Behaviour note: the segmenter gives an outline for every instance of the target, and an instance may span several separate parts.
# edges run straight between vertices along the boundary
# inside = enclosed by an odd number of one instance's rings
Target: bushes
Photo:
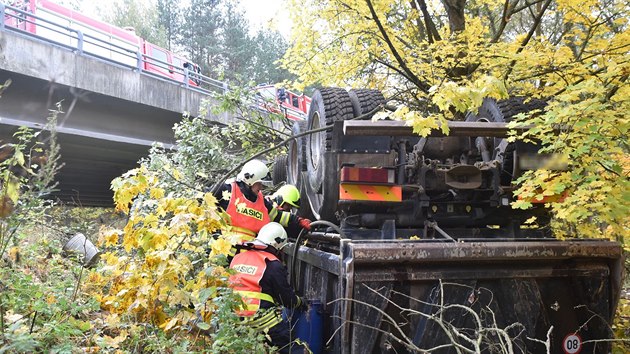
[[[1,202],[0,233],[0,352],[65,351],[83,341],[85,334],[91,327],[89,317],[98,307],[94,299],[79,296],[78,292],[83,272],[79,265],[61,255],[62,237],[53,237],[54,232],[42,223],[47,213],[52,207],[52,202],[42,199],[54,189],[54,176],[58,168],[58,149],[55,130],[57,112],[53,112],[45,130],[37,132],[21,127],[15,133],[12,140],[4,142],[0,148],[2,155],[0,166],[0,198]]]

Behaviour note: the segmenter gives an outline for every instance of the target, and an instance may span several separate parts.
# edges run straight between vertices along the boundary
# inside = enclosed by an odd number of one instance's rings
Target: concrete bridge
[[[4,140],[20,126],[41,128],[57,102],[61,102],[63,113],[58,115],[59,144],[61,149],[61,162],[65,164],[58,176],[59,183],[57,197],[66,202],[72,202],[84,205],[112,205],[112,194],[109,188],[111,180],[137,165],[137,161],[147,154],[149,148],[156,140],[168,146],[174,143],[172,127],[187,112],[193,116],[198,114],[202,100],[209,99],[209,91],[159,77],[135,68],[107,61],[71,47],[54,44],[48,41],[5,27],[0,30],[0,84],[11,79],[11,83],[0,98],[0,137]],[[207,118],[218,123],[228,123],[229,116],[211,116]],[[220,91],[226,86],[205,78]]]

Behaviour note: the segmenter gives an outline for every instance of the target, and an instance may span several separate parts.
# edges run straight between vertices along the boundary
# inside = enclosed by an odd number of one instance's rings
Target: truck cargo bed
[[[510,348],[515,353],[562,353],[564,345],[576,345],[575,338],[579,338],[582,353],[607,353],[611,345],[603,340],[613,337],[610,326],[619,296],[623,270],[621,249],[618,243],[601,240],[562,241],[550,239],[477,239],[468,241],[448,242],[437,240],[361,240],[341,239],[338,234],[312,233],[305,244],[301,241],[295,260],[291,259],[295,251],[293,243],[288,249],[291,278],[300,292],[308,298],[321,301],[324,305],[324,339],[326,351],[333,353],[402,353],[407,352],[456,353],[462,351],[501,353]]]

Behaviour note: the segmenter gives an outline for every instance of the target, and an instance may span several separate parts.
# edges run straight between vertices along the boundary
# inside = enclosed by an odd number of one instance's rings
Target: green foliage
[[[191,0],[188,6],[183,7],[183,23],[180,29],[181,37],[178,43],[188,54],[191,60],[201,66],[202,72],[207,76],[218,78],[222,72],[222,66],[223,62],[221,59],[222,45],[221,38],[221,30],[224,25],[224,15],[221,11],[221,6],[222,0]]]
[[[107,16],[106,21],[123,28],[128,27],[134,28],[137,35],[153,43],[163,47],[168,47],[168,40],[166,28],[163,24],[156,7],[153,5],[144,1],[132,0],[119,0],[107,5],[109,11],[104,12]]]
[[[229,178],[225,174],[252,156],[281,142],[288,137],[284,124],[289,124],[286,118],[273,114],[264,114],[252,111],[249,107],[252,97],[252,90],[236,87],[226,94],[215,97],[220,103],[212,109],[212,114],[221,115],[223,110],[231,113],[237,118],[237,123],[221,126],[210,123],[204,116],[210,114],[205,106],[201,108],[201,116],[193,118],[185,117],[173,127],[178,149],[168,149],[158,146],[152,148],[148,158],[143,161],[148,170],[155,173],[166,193],[189,198],[204,190],[222,178]],[[270,160],[279,153],[286,150],[283,146],[278,149],[267,153],[259,158]],[[269,128],[275,125],[278,129]]]
[[[627,115],[629,98],[627,47],[630,9],[625,2],[616,0],[594,1],[559,0],[533,4],[514,5],[495,1],[449,1],[426,3],[425,9],[413,2],[395,0],[343,1],[332,2],[291,1],[292,15],[296,22],[290,47],[282,61],[284,66],[297,75],[296,87],[319,82],[331,86],[375,87],[381,89],[402,107],[393,116],[406,120],[420,134],[425,135],[450,120],[462,120],[468,111],[475,111],[484,97],[503,98],[518,96],[544,99],[549,102],[543,113],[522,115],[519,123],[535,127],[519,138],[539,141],[544,147],[542,152],[551,153],[569,161],[569,168],[562,172],[547,168],[526,173],[519,181],[521,201],[514,203],[515,208],[527,208],[544,197],[566,195],[563,203],[548,203],[553,212],[555,229],[560,237],[608,237],[630,244],[628,217],[630,206],[628,178],[630,172],[627,139],[630,122]]]
[[[182,14],[180,9],[175,2],[168,0],[157,0],[157,17],[160,27],[164,28],[166,36],[166,49],[174,49],[173,46],[177,37],[181,23]]]
[[[45,211],[50,207],[51,203],[43,199],[52,191],[55,185],[54,176],[59,167],[57,163],[59,154],[59,148],[56,142],[56,133],[54,129],[56,122],[57,112],[53,112],[46,127],[50,129],[48,137],[44,137],[43,131],[35,132],[24,127],[19,128],[14,134],[12,142],[7,142],[0,146],[0,153],[2,157],[0,161],[0,256],[4,255],[10,245],[17,245],[17,233],[19,226],[41,220]],[[47,144],[37,140],[42,138]]]
[[[238,9],[234,3],[227,3],[224,12],[223,43],[222,53],[224,64],[224,79],[230,82],[239,82],[241,74],[249,80],[252,62],[257,57],[252,54],[252,47],[254,44],[249,35],[249,25],[242,10]]]
[[[617,311],[614,322],[612,328],[616,339],[617,338],[630,338],[630,300],[627,294],[620,301],[618,305]],[[626,353],[630,352],[630,344],[627,340],[623,342],[617,342],[613,343],[613,354],[619,354]]]
[[[217,330],[211,334],[212,342],[212,352],[217,353],[260,353],[268,351],[262,343],[264,343],[264,336],[248,327],[244,326],[238,325],[238,318],[232,309],[240,304],[240,299],[232,294],[228,293],[223,296],[216,297],[214,301],[217,305],[217,310],[213,317],[212,326]]]
[[[251,70],[247,77],[250,77],[253,82],[258,83],[281,83],[295,78],[293,74],[276,63],[286,51],[288,47],[286,39],[278,32],[263,30],[259,30],[250,40],[255,55],[252,56],[252,65]]]
[[[228,0],[206,0],[176,1],[158,0],[154,3],[136,0],[118,0],[112,5],[101,9],[106,21],[121,27],[133,27],[138,35],[150,42],[186,56],[190,60],[200,65],[203,75],[228,81],[232,85],[245,85],[252,81],[256,84],[263,83],[278,83],[293,78],[292,74],[279,66],[277,62],[282,56],[288,46],[286,39],[275,30],[267,29],[260,29],[255,33],[251,31],[249,23],[236,1]]]
[[[627,177],[630,172],[630,164],[626,139],[630,125],[630,119],[624,114],[630,107],[627,100],[620,101],[621,97],[607,98],[610,88],[601,85],[599,79],[583,80],[564,93],[557,95],[544,114],[531,118],[524,117],[519,121],[525,124],[533,124],[535,128],[523,134],[522,139],[533,139],[542,143],[544,147],[541,152],[554,154],[565,158],[568,165],[567,170],[555,171],[551,167],[527,172],[518,181],[521,185],[519,193],[530,198],[541,198],[545,196],[566,195],[562,202],[550,203],[554,216],[556,234],[561,237],[605,237],[618,240],[628,246],[628,216],[630,212],[630,185]],[[552,132],[552,127],[567,127],[559,133]]]
[[[58,149],[55,131],[57,112],[53,112],[45,131],[36,132],[20,127],[14,135],[14,140],[1,146],[2,158],[0,165],[1,184],[0,188],[3,201],[0,227],[0,352],[68,352],[75,345],[84,341],[84,334],[92,328],[87,316],[98,307],[92,298],[79,296],[79,287],[83,273],[81,267],[75,262],[62,256],[62,240],[48,236],[42,223],[53,204],[43,199],[54,188],[54,176],[57,170]]]
[[[4,284],[0,302],[3,309],[5,326],[3,330],[5,340],[0,350],[31,352],[35,348],[55,351],[71,343],[77,344],[82,342],[83,333],[92,328],[87,316],[98,308],[97,302],[88,297],[77,296],[76,290],[81,277],[81,268],[78,263],[63,257],[61,253],[61,244],[57,241],[43,238],[36,241],[24,235],[19,235],[20,241],[13,254],[19,255],[10,267],[0,268],[0,278]],[[50,250],[42,255],[42,250]]]
[[[241,325],[233,310],[241,301],[226,284],[230,273],[226,261],[231,248],[240,239],[231,230],[225,214],[217,209],[215,196],[208,192],[210,186],[227,178],[226,172],[245,160],[251,151],[259,151],[279,134],[266,127],[265,117],[255,113],[242,116],[241,122],[222,127],[210,124],[203,118],[184,118],[174,129],[177,140],[177,150],[154,147],[139,168],[130,171],[111,182],[117,210],[129,215],[126,224],[120,228],[101,228],[99,244],[104,252],[99,267],[89,275],[89,291],[107,315],[95,341],[102,348],[130,348],[137,346],[159,350],[169,343],[181,343],[188,351],[206,351],[217,353],[265,352],[263,337]],[[244,113],[247,100],[233,91],[224,97],[223,107]],[[149,329],[150,338],[139,334],[142,328]],[[256,143],[243,144],[256,136]]]

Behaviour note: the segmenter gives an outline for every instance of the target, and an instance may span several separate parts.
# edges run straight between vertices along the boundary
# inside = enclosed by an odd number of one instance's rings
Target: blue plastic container
[[[309,311],[294,311],[291,317],[292,334],[296,337],[308,344],[309,348],[314,354],[318,354],[322,353],[323,345],[323,310],[321,302],[317,300],[309,300]]]

